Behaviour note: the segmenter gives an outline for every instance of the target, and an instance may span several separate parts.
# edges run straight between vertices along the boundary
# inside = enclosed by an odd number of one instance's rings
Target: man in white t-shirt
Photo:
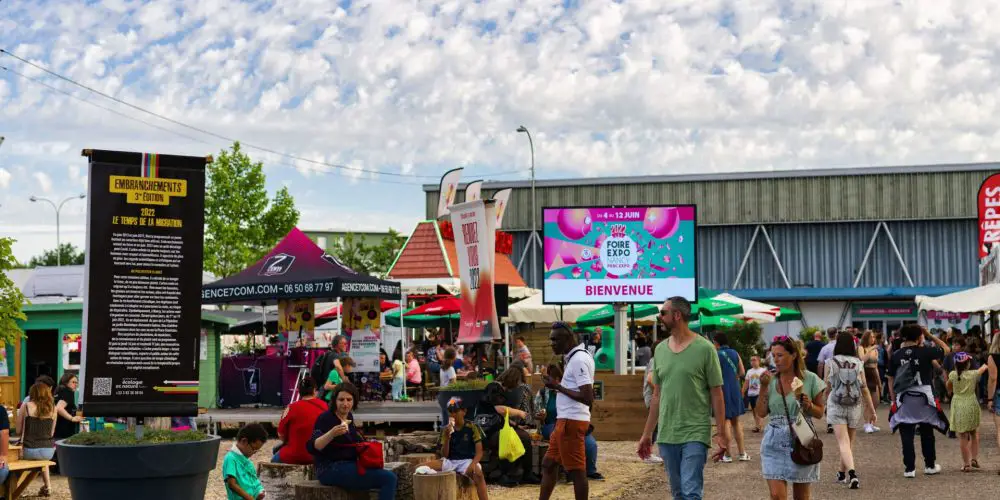
[[[553,324],[549,338],[553,352],[564,357],[564,368],[561,383],[556,383],[546,375],[544,380],[546,387],[557,392],[557,417],[556,426],[549,440],[549,446],[542,463],[542,482],[539,500],[549,500],[554,489],[561,465],[573,482],[576,500],[588,499],[588,484],[586,474],[586,460],[585,439],[590,427],[590,407],[594,399],[593,389],[595,366],[593,359],[583,344],[578,344],[577,335],[564,323],[558,322]]]

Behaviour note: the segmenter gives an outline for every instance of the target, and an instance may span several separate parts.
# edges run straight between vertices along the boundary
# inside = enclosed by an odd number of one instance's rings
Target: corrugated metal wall
[[[792,285],[822,287],[851,287],[877,223],[873,222],[816,224],[777,224],[765,226]],[[916,286],[973,286],[977,285],[976,220],[957,220],[905,221],[887,223]],[[754,225],[733,226],[698,226],[698,273],[701,286],[717,289],[731,288],[754,231]],[[909,286],[885,232],[880,231],[859,286],[869,287]],[[759,234],[737,288],[780,288],[786,287],[763,236]],[[534,287],[541,287],[536,277],[541,275],[542,254],[539,249],[537,271],[529,277],[530,255],[525,260],[521,275]],[[517,264],[527,244],[529,232],[515,232],[513,262]]]
[[[693,203],[698,205],[700,225],[720,225],[767,223],[968,218],[976,216],[976,194],[982,181],[989,175],[990,171],[958,171],[934,173],[887,173],[838,176],[726,180],[722,175],[718,180],[600,185],[601,179],[594,179],[594,184],[536,188],[537,209],[548,206],[580,206],[678,204]],[[519,187],[514,189],[504,223],[505,228],[512,231],[526,230],[531,227],[531,189]],[[431,218],[436,214],[438,192],[426,192],[427,215]],[[499,185],[484,189],[484,196],[490,196],[498,189]],[[459,192],[458,199],[464,199],[464,192]]]

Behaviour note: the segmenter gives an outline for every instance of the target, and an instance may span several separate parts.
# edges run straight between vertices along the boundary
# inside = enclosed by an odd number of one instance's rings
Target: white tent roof
[[[560,305],[544,305],[542,293],[536,293],[528,298],[514,304],[509,307],[507,318],[510,322],[525,323],[550,323],[560,321],[574,323],[580,316],[601,306],[601,304],[590,304],[584,305],[578,304],[562,306],[562,315],[560,319]]]
[[[920,295],[915,298],[915,302],[920,310],[926,310],[946,312],[967,313],[1000,310],[1000,282],[937,297],[932,297]]]

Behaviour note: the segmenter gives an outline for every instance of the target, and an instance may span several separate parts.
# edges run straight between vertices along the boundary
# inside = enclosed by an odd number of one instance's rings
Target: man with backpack
[[[331,371],[336,369],[344,381],[348,380],[341,364],[340,360],[348,356],[347,349],[347,337],[342,335],[336,335],[331,343],[330,350],[317,358],[316,358],[310,371],[310,376],[316,381],[326,381]],[[317,393],[318,397],[323,398],[325,390],[320,382]]]
[[[945,355],[950,352],[950,347],[938,338],[930,335],[919,325],[911,324],[902,327],[900,334],[902,340],[899,349],[893,351],[887,373],[892,404],[889,416],[890,429],[894,432],[899,428],[902,445],[905,478],[916,477],[914,438],[919,429],[923,457],[925,462],[925,475],[934,475],[940,473],[941,467],[936,461],[936,452],[934,430],[944,433],[949,429],[948,419],[941,410],[932,388],[933,378]],[[927,347],[924,342],[927,337],[937,346]]]

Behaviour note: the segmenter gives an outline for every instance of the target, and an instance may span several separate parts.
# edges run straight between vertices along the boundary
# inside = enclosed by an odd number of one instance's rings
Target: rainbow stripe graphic
[[[156,391],[171,394],[198,394],[199,386],[199,381],[175,381],[165,380],[164,383],[168,386],[155,386],[152,388]]]
[[[159,173],[159,160],[157,154],[147,153],[142,154],[141,176],[145,178],[157,178]]]

